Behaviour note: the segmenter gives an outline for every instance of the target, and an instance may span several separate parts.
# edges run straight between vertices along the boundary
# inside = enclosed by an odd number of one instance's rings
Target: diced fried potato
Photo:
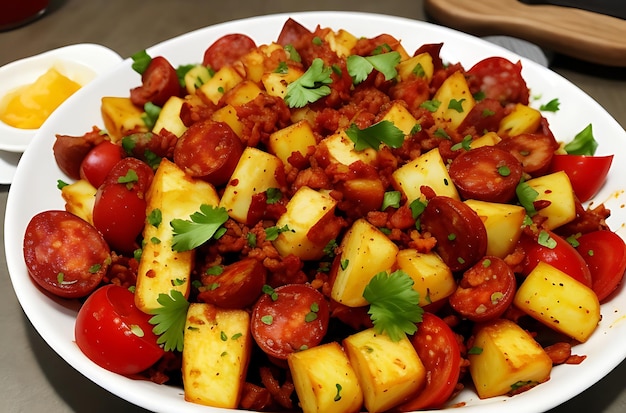
[[[319,225],[323,226],[327,219],[335,219],[334,212],[337,201],[325,193],[316,191],[306,186],[299,189],[288,202],[285,213],[277,220],[276,226],[280,228],[287,226],[289,231],[281,232],[273,243],[282,257],[292,254],[304,260],[312,260],[319,259],[324,256],[324,248],[337,234],[328,239],[321,243],[312,241],[308,234],[316,228],[319,232]]]
[[[255,83],[249,80],[245,80],[235,85],[224,97],[225,103],[234,106],[240,106],[253,100],[262,92],[260,87]]]
[[[308,151],[308,147],[316,145],[316,139],[313,133],[310,122],[303,120],[290,125],[271,134],[269,138],[268,146],[270,151],[280,159],[284,164],[288,164],[288,159],[294,152],[298,152],[304,156]]]
[[[101,100],[101,113],[106,131],[110,137],[112,142],[117,142],[122,138],[133,133],[149,131],[143,119],[144,113],[143,109],[139,108],[132,103],[129,97],[103,97]]]
[[[172,249],[173,233],[170,223],[172,219],[181,219],[188,220],[190,215],[198,211],[202,204],[217,206],[219,198],[213,186],[204,181],[191,178],[173,163],[164,158],[155,174],[153,181],[147,194],[147,213],[148,217],[154,210],[160,210],[162,219],[157,227],[148,221],[144,227],[143,236],[145,243],[139,265],[135,293],[135,302],[138,308],[146,312],[161,306],[157,301],[159,294],[169,294],[171,290],[176,289],[187,297],[190,290],[190,275],[194,262],[194,251],[177,252]]]
[[[367,148],[361,151],[356,151],[354,147],[354,143],[347,135],[344,130],[327,137],[321,141],[320,145],[326,148],[332,160],[333,161],[347,166],[359,160],[367,164],[372,164],[377,158],[377,151],[371,148]]]
[[[93,209],[97,188],[94,187],[86,180],[81,179],[73,183],[65,186],[61,190],[61,194],[66,203],[65,206],[65,210],[79,217],[93,225]]]
[[[457,284],[450,269],[437,254],[433,252],[427,253],[421,253],[414,249],[405,249],[398,252],[396,259],[398,267],[410,276],[414,282],[413,288],[419,293],[419,305],[424,306],[440,300],[449,296],[456,290]]]
[[[533,339],[531,335],[514,322],[506,319],[498,319],[480,326],[476,333],[473,347],[480,350],[468,355],[470,363],[470,373],[480,398],[487,398],[507,394],[521,386],[532,386],[543,382],[549,379],[552,367],[552,361],[540,345]]]
[[[401,103],[395,102],[391,107],[386,113],[382,120],[386,120],[391,122],[402,131],[405,135],[409,135],[418,122],[408,110]]]
[[[224,309],[205,303],[191,303],[188,311],[184,334],[182,369],[185,401],[216,407],[233,409],[238,407],[250,357],[252,340],[250,332],[250,318],[247,311],[235,309]]]
[[[282,162],[275,156],[260,150],[253,147],[246,147],[224,191],[219,205],[227,210],[230,217],[239,222],[243,223],[247,223],[249,209],[253,195],[265,192],[268,188],[276,188],[280,187],[275,174],[278,168],[282,168]]]
[[[239,119],[235,108],[231,105],[227,104],[214,112],[211,117],[212,120],[219,122],[223,122],[229,125],[234,132],[241,138],[243,131],[243,123]]]
[[[331,292],[331,297],[339,303],[352,307],[364,306],[368,303],[363,296],[363,291],[371,279],[380,272],[389,270],[395,262],[398,248],[392,241],[377,228],[364,219],[355,221],[342,240],[340,261],[342,264],[338,270]]]
[[[429,83],[432,78],[434,71],[434,67],[432,57],[429,53],[423,53],[412,57],[401,62],[397,67],[399,79],[403,81],[410,79],[414,76],[423,76]]]
[[[187,130],[187,128],[180,117],[181,108],[184,102],[182,98],[175,96],[171,96],[166,102],[161,110],[153,128],[153,133],[159,134],[162,130],[166,130],[171,133],[179,137]]]
[[[541,119],[541,113],[537,110],[526,105],[517,103],[513,111],[501,119],[497,134],[500,136],[514,136],[526,133],[534,133],[539,126]]]
[[[245,71],[247,79],[257,83],[261,82],[262,75],[267,72],[266,63],[267,58],[277,51],[282,51],[285,55],[285,61],[287,58],[287,54],[281,45],[276,43],[271,43],[266,45],[262,45],[252,50],[244,55],[240,59]]]
[[[599,301],[595,293],[588,287],[561,271],[546,263],[540,262],[525,279],[516,293],[514,300],[515,306],[549,327],[581,342],[585,342],[595,330],[601,318]]]
[[[358,39],[352,34],[345,30],[341,29],[336,32],[330,31],[327,34],[323,39],[328,43],[330,47],[338,56],[342,57],[349,56],[351,53],[352,48],[356,45]]]
[[[224,94],[241,82],[243,78],[235,68],[231,66],[224,66],[219,70],[205,83],[197,89],[196,93],[215,104],[218,104]]]
[[[185,89],[189,95],[195,94],[197,88],[201,86],[205,83],[212,77],[209,68],[201,64],[197,64],[186,73],[184,77]]]
[[[512,252],[522,233],[523,224],[526,214],[526,210],[522,207],[517,205],[488,202],[469,199],[463,202],[477,213],[483,222],[487,233],[488,242],[486,255],[491,255],[503,258],[508,254]]]
[[[404,193],[409,203],[419,198],[423,198],[420,190],[421,186],[427,186],[433,189],[437,195],[447,196],[456,199],[460,199],[457,189],[453,184],[445,164],[437,147],[402,166],[394,171],[392,175],[393,183],[396,188]]]
[[[348,413],[359,412],[363,402],[363,394],[355,373],[345,353],[337,342],[331,342],[302,351],[291,353],[288,359],[288,363],[300,404],[304,413],[321,413],[325,412]]]
[[[300,69],[295,67],[290,67],[286,73],[267,72],[262,75],[261,81],[268,95],[283,98],[286,94],[288,85],[302,76],[304,72]]]
[[[473,149],[484,146],[492,146],[497,144],[501,139],[495,132],[488,132],[483,135],[475,139],[470,143],[470,147]]]
[[[576,218],[576,204],[574,192],[569,178],[566,173],[562,171],[552,173],[528,180],[526,183],[538,193],[536,201],[547,201],[550,203],[547,207],[539,209],[537,213],[542,216],[546,217],[547,221],[543,224],[546,228],[551,230],[570,222]]]
[[[378,334],[372,329],[367,329],[347,337],[343,342],[346,353],[355,371],[364,394],[364,403],[368,412],[373,413],[385,411],[395,406],[420,389],[426,383],[426,371],[415,349],[407,337],[395,342],[390,339],[386,334]]]
[[[464,76],[459,70],[446,79],[439,88],[433,97],[433,101],[437,101],[441,103],[433,114],[436,123],[442,126],[455,130],[464,120],[476,103],[470,91]]]

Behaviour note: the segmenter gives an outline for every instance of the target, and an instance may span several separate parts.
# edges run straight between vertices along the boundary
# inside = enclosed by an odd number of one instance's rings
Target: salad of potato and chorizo
[[[553,366],[585,362],[574,346],[590,339],[602,317],[600,303],[610,300],[626,269],[626,244],[605,222],[611,212],[602,204],[584,207],[604,183],[613,156],[595,156],[596,145],[591,124],[575,136],[554,136],[543,112],[558,112],[559,99],[534,103],[520,65],[498,56],[484,59],[469,68],[441,59],[442,44],[425,44],[411,52],[389,33],[370,38],[321,26],[311,30],[289,18],[274,43],[259,45],[245,34],[235,33],[218,38],[195,63],[174,67],[165,56],[150,56],[145,50],[134,55],[132,67],[138,73],[137,84],[126,96],[102,96],[102,124],[80,136],[57,135],[53,150],[57,164],[69,179],[58,178],[66,209],[43,211],[31,218],[24,236],[24,257],[30,277],[49,294],[82,301],[75,323],[75,343],[95,364],[121,375],[184,387],[184,400],[208,406],[261,411],[350,412],[410,411],[445,407],[464,388],[473,388],[480,399],[521,393],[550,379]]]

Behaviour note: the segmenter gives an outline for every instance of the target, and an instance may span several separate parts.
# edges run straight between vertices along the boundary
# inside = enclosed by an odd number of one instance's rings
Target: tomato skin
[[[611,293],[617,289],[623,278],[626,270],[626,245],[621,237],[612,231],[606,230],[600,230],[584,234],[577,239],[579,244],[576,248],[587,264],[591,274],[592,283],[591,287],[598,297],[601,302],[607,298]]]
[[[603,156],[567,155],[558,154],[553,156],[550,168],[551,172],[564,171],[570,179],[574,191],[580,202],[584,202],[592,198],[601,188],[605,181],[612,163],[613,155]]]
[[[127,289],[113,284],[109,284],[100,288],[90,295],[79,310],[75,325],[75,337],[77,345],[86,356],[95,363],[108,370],[123,375],[131,375],[141,372],[156,363],[163,355],[164,351],[157,343],[157,336],[152,332],[153,327],[149,322],[151,316],[139,310],[134,303],[134,294]],[[139,331],[143,333],[142,338],[135,333]]]
[[[516,290],[516,282],[515,275],[509,266],[500,258],[493,256],[486,256],[465,272],[455,291],[449,298],[450,305],[453,309],[464,317],[475,322],[485,322],[500,317],[513,301]],[[493,297],[499,292],[500,297]]]
[[[130,92],[130,96],[132,103],[139,107],[143,108],[146,103],[150,102],[157,106],[163,106],[170,97],[180,95],[181,88],[175,68],[170,64],[168,60],[161,56],[153,57],[148,66],[142,75],[142,85],[132,89]]]
[[[589,287],[593,284],[590,271],[585,261],[579,252],[567,241],[553,232],[548,231],[549,236],[556,241],[556,246],[552,249],[539,244],[533,237],[523,234],[518,242],[518,246],[524,249],[526,255],[522,264],[523,267],[521,273],[524,276],[528,275],[540,261],[545,262],[564,272]]]
[[[112,249],[119,253],[130,254],[138,247],[136,239],[143,229],[146,216],[146,194],[153,177],[153,171],[147,164],[134,158],[124,158],[113,168],[97,191],[93,211],[93,219],[94,225],[101,233]],[[131,169],[139,176],[137,182],[127,183],[121,183],[117,181],[128,174]]]
[[[228,34],[218,39],[210,46],[206,50],[203,57],[203,65],[211,67],[213,70],[217,71],[223,67],[233,63],[251,50],[256,48],[256,44],[249,36],[238,33],[234,33],[232,34]]]
[[[83,159],[80,166],[80,178],[87,180],[93,187],[98,188],[102,184],[110,171],[124,156],[122,147],[109,141],[104,141],[91,149]]]
[[[32,279],[41,287],[47,291],[61,297],[68,298],[77,298],[86,296],[97,288],[107,271],[110,258],[110,252],[109,247],[100,233],[91,225],[77,216],[65,211],[43,211],[31,218],[24,235],[23,253],[28,272]]]
[[[417,332],[411,337],[411,341],[427,371],[426,386],[413,397],[397,408],[398,411],[409,411],[439,408],[450,398],[454,391],[460,375],[460,349],[454,333],[444,321],[432,313],[427,312],[423,313],[423,320],[418,326]]]
[[[269,356],[279,360],[285,360],[290,353],[318,345],[324,337],[328,329],[329,317],[329,306],[324,296],[318,291],[306,284],[286,284],[274,289],[277,298],[273,300],[271,295],[265,294],[258,300],[253,309],[251,320],[251,332],[259,347]],[[313,311],[311,307],[315,302],[318,307],[315,319],[307,322],[304,318]]]

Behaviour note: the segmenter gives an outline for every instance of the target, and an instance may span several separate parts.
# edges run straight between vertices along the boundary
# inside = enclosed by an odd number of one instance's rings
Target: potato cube
[[[433,252],[427,253],[421,253],[414,249],[406,249],[398,252],[396,259],[398,267],[410,276],[414,282],[413,288],[419,293],[419,305],[424,306],[440,300],[449,296],[456,290],[457,284],[450,269],[437,254]]]
[[[205,303],[192,303],[188,309],[184,335],[182,367],[185,400],[191,402],[208,406],[233,409],[238,407],[250,357],[252,340],[250,332],[250,318],[247,311],[235,309],[224,309]]]
[[[550,205],[539,210],[538,214],[547,218],[547,221],[543,224],[546,228],[551,230],[574,220],[576,216],[575,197],[571,183],[566,173],[562,171],[559,171],[554,173],[531,179],[525,182],[537,192],[538,192],[537,201],[549,201]]]
[[[492,146],[497,144],[502,139],[494,132],[488,132],[483,135],[473,140],[470,144],[470,148],[474,149],[479,147],[486,146]]]
[[[403,61],[397,66],[398,74],[400,81],[404,81],[410,79],[415,76],[423,76],[429,83],[432,78],[434,71],[434,67],[432,57],[429,53],[422,53]]]
[[[315,260],[324,257],[324,249],[329,242],[336,237],[336,233],[325,233],[324,223],[335,218],[334,212],[337,201],[325,193],[319,192],[305,186],[300,188],[288,202],[285,213],[277,220],[276,226],[280,228],[287,226],[289,231],[281,232],[273,243],[282,257],[292,254],[304,260]],[[321,230],[326,236],[323,240],[311,239],[309,233]]]
[[[481,350],[468,355],[470,363],[470,373],[479,397],[484,399],[509,393],[520,386],[538,384],[549,379],[552,367],[552,361],[540,345],[533,339],[531,335],[514,322],[506,319],[498,319],[480,326],[475,335],[474,348]]]
[[[243,123],[239,119],[235,108],[231,105],[227,104],[214,112],[211,117],[212,120],[219,122],[223,122],[229,125],[234,132],[241,138],[243,131]]]
[[[488,242],[486,255],[491,255],[503,258],[508,254],[512,252],[522,233],[523,224],[526,214],[526,210],[522,207],[517,205],[488,202],[476,200],[466,200],[465,203],[477,213],[483,222],[487,233]]]
[[[124,137],[133,133],[149,131],[143,118],[144,114],[143,108],[139,108],[132,103],[129,97],[103,97],[101,100],[101,113],[105,128],[112,142],[116,142],[120,140]]]
[[[570,276],[547,263],[540,262],[526,278],[518,289],[514,298],[515,306],[547,326],[581,342],[585,342],[595,330],[601,318],[600,305],[597,296],[591,289]]]
[[[224,103],[234,106],[240,106],[249,102],[255,99],[262,92],[260,87],[255,83],[249,80],[245,80],[235,85],[224,97]]]
[[[161,110],[153,128],[153,133],[159,134],[163,129],[179,137],[187,130],[187,128],[180,117],[181,110],[184,100],[176,96],[171,96],[166,102]]]
[[[280,186],[276,178],[276,173],[277,169],[282,167],[282,163],[279,158],[253,147],[246,147],[223,193],[219,206],[223,207],[227,210],[230,217],[241,223],[247,223],[248,217],[248,211],[254,195],[265,192],[268,188],[279,188]]]
[[[439,88],[432,99],[441,103],[433,114],[436,123],[442,126],[455,130],[464,120],[476,103],[470,91],[464,76],[459,70],[446,79]]]
[[[347,337],[343,342],[346,353],[355,371],[364,394],[364,404],[369,413],[385,411],[395,406],[420,389],[426,383],[426,371],[415,349],[407,337],[395,342],[390,339],[386,334],[378,334],[372,329],[367,329]]]
[[[288,164],[288,159],[294,152],[298,152],[304,156],[308,151],[308,147],[316,145],[316,140],[309,122],[305,120],[300,121],[275,132],[270,135],[268,144],[269,150],[279,158],[284,164]]]
[[[332,161],[348,166],[353,163],[359,160],[367,164],[371,164],[375,162],[377,158],[377,151],[372,148],[367,148],[361,151],[356,151],[354,142],[350,139],[344,131],[340,131],[323,139],[320,144],[327,149],[328,152]]]
[[[501,119],[497,134],[500,136],[514,136],[526,133],[532,133],[536,131],[539,126],[542,116],[539,111],[526,105],[517,103],[513,111]]]
[[[262,82],[261,81],[263,74],[267,72],[266,63],[270,56],[275,53],[284,53],[284,58],[279,60],[284,61],[287,59],[287,55],[282,46],[276,43],[271,43],[267,45],[262,45],[250,51],[240,58],[242,64],[246,73],[245,78],[256,83]]]
[[[290,353],[288,363],[301,406],[304,413],[314,413],[335,412],[348,413],[359,412],[363,402],[363,394],[355,373],[345,353],[337,342],[331,342],[298,352]]]
[[[384,116],[382,120],[387,120],[392,122],[397,127],[406,135],[409,135],[418,122],[408,110],[402,104],[395,102],[391,107]]]
[[[284,98],[286,94],[288,84],[292,83],[303,75],[305,73],[301,69],[294,67],[290,67],[286,73],[267,72],[262,75],[261,81],[268,95],[276,97]]]
[[[93,225],[93,207],[95,203],[95,196],[98,189],[94,187],[86,180],[81,179],[73,183],[65,186],[61,190],[61,194],[66,203],[65,206],[65,210],[79,217]]]
[[[400,167],[393,172],[392,177],[394,186],[404,194],[407,198],[408,203],[422,197],[420,186],[426,186],[432,188],[437,195],[447,196],[454,199],[460,199],[457,189],[453,184],[445,164],[437,147]]]
[[[194,251],[187,251],[179,252],[172,249],[173,233],[170,223],[173,219],[180,219],[189,220],[189,216],[199,210],[202,204],[216,206],[220,200],[212,185],[204,181],[194,179],[188,176],[172,162],[164,158],[158,167],[147,195],[147,215],[158,209],[161,213],[161,222],[157,225],[147,222],[144,228],[143,237],[145,241],[138,270],[135,294],[135,302],[138,308],[146,312],[161,306],[157,301],[160,294],[169,294],[171,290],[176,289],[187,297],[190,290],[190,276],[194,263]]]
[[[185,89],[189,95],[195,94],[197,88],[198,88],[208,81],[212,76],[209,68],[201,64],[197,64],[186,73],[184,77]]]
[[[324,40],[328,43],[330,48],[340,57],[349,56],[351,53],[352,48],[356,45],[358,39],[352,34],[345,30],[341,29],[337,32],[329,31]]]
[[[212,102],[214,104],[218,104],[224,94],[230,90],[244,79],[233,66],[224,66],[214,74],[214,76],[197,89],[196,93],[200,95],[205,99]]]
[[[398,248],[391,240],[377,228],[364,219],[355,221],[342,240],[341,245],[342,252],[340,258],[341,264],[332,287],[331,296],[334,300],[347,306],[354,307],[364,306],[368,303],[363,296],[363,291],[372,278],[380,272],[387,271],[394,265]]]

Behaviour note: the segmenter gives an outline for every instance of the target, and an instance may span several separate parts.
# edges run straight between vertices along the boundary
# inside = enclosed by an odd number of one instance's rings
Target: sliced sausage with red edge
[[[202,281],[205,286],[202,291],[198,294],[198,301],[209,303],[216,305],[223,308],[244,308],[254,303],[262,293],[262,289],[266,281],[267,270],[259,261],[253,258],[246,258],[226,266],[220,274],[212,276],[211,275],[203,276]]]
[[[69,212],[52,210],[39,213],[32,218],[27,226],[24,238],[23,253],[28,272],[32,279],[45,290],[58,296],[66,298],[74,298],[83,297],[95,290],[106,273],[111,260],[109,247],[99,232],[93,226]]]
[[[139,107],[143,108],[146,103],[150,102],[157,106],[163,106],[170,97],[180,95],[181,89],[180,82],[175,68],[164,57],[158,56],[153,58],[148,66],[142,75],[142,85],[130,90],[130,98],[133,104]]]
[[[306,284],[289,284],[278,287],[264,295],[258,300],[253,309],[251,321],[251,332],[256,342],[263,351],[271,357],[281,360],[286,360],[289,354],[295,352],[318,345],[324,337],[328,329],[329,317],[329,305],[322,293]]]
[[[485,227],[481,219],[475,211],[461,201],[445,196],[436,196],[429,201],[420,217],[421,227],[423,231],[429,232],[437,241],[435,249],[452,271],[460,271],[469,268],[485,255],[487,247],[487,235]]]
[[[450,177],[461,195],[467,199],[475,199],[490,202],[506,203],[514,198],[516,188],[520,181],[523,172],[521,164],[516,157],[505,151],[492,146],[483,146],[463,153],[455,158],[450,165],[449,170]]]
[[[521,62],[514,63],[502,57],[494,56],[482,60],[477,63],[471,68],[467,72],[468,83],[473,94],[480,91],[484,93],[485,97],[498,100],[503,105],[514,103],[528,104],[529,100],[529,90],[521,72],[522,67]]]
[[[512,137],[504,139],[495,146],[508,152],[515,157],[521,162],[524,172],[534,176],[539,176],[545,174],[548,170],[552,160],[554,152],[559,146],[553,138],[544,134],[527,134],[522,134]]]
[[[230,65],[252,50],[256,48],[256,44],[249,36],[238,33],[234,33],[223,36],[217,40],[210,46],[206,50],[203,57],[203,65],[207,66],[216,71],[225,66]]]

